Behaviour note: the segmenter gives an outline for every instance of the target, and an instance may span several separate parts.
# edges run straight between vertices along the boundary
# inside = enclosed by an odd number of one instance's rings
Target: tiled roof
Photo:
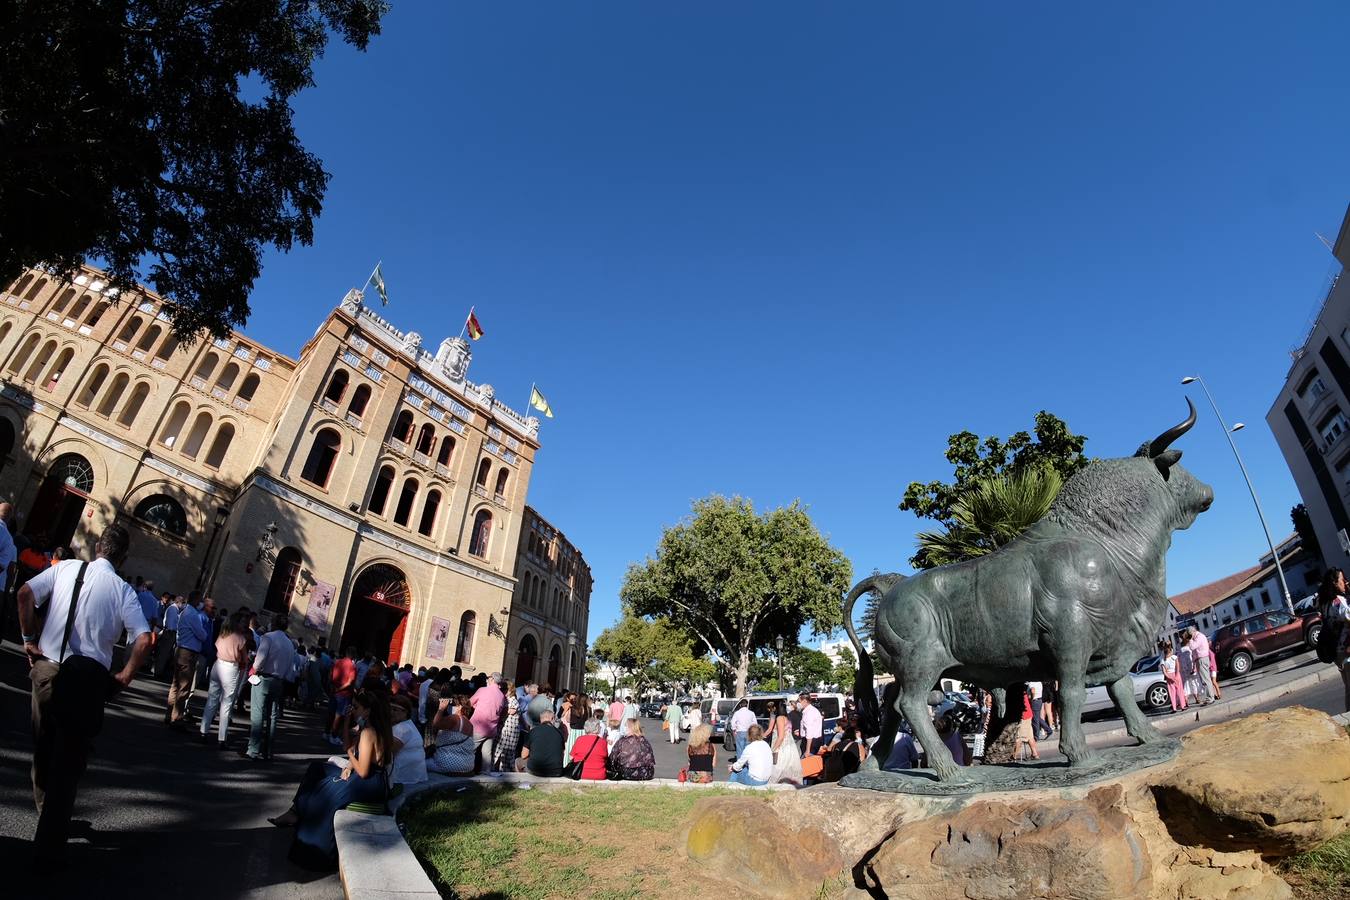
[[[1232,595],[1242,586],[1263,570],[1262,566],[1257,565],[1169,598],[1178,615],[1185,616],[1199,612]]]

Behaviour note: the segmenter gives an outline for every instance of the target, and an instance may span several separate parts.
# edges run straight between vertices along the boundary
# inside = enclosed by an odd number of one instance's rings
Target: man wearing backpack
[[[39,819],[34,839],[37,862],[57,862],[64,853],[79,780],[84,771],[93,740],[101,729],[104,703],[114,693],[130,684],[149,651],[149,629],[134,590],[117,574],[116,567],[125,560],[129,547],[129,533],[116,523],[106,528],[95,546],[96,560],[87,563],[76,559],[60,561],[28,581],[18,592],[18,608],[24,649],[30,665],[34,749],[31,775]],[[113,645],[125,629],[131,649],[121,671],[111,675]],[[37,610],[47,607],[47,615],[39,630]]]

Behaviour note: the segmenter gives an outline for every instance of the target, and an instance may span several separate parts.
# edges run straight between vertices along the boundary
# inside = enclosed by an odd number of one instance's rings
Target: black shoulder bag
[[[72,630],[88,564],[83,562],[79,571],[70,600],[67,621],[57,662],[59,667],[53,682],[53,698],[56,714],[61,727],[91,740],[101,730],[104,703],[121,686],[100,662],[92,658],[74,654],[63,660]]]

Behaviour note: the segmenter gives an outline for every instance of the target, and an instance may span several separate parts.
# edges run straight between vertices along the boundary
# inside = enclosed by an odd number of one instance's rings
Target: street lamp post
[[[784,639],[780,634],[776,639],[775,643],[778,657],[778,690],[781,691],[785,690],[783,683],[783,659]]]
[[[1208,399],[1235,457],[1250,493],[1271,553],[1285,601],[1286,609],[1293,614],[1293,603],[1282,566],[1277,553],[1254,487],[1232,436],[1234,432],[1241,430],[1245,427],[1243,423],[1236,423],[1231,429],[1226,425],[1208,388],[1201,376],[1187,376],[1182,379],[1182,385],[1198,382]]]

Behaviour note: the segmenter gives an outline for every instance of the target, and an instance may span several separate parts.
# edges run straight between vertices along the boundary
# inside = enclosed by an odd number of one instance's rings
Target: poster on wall
[[[335,586],[321,581],[316,581],[310,593],[310,599],[305,617],[305,626],[318,631],[327,632],[329,628],[330,613],[335,593]]]
[[[432,659],[443,660],[450,624],[449,620],[438,617],[432,617],[430,633],[428,639],[427,656]]]

